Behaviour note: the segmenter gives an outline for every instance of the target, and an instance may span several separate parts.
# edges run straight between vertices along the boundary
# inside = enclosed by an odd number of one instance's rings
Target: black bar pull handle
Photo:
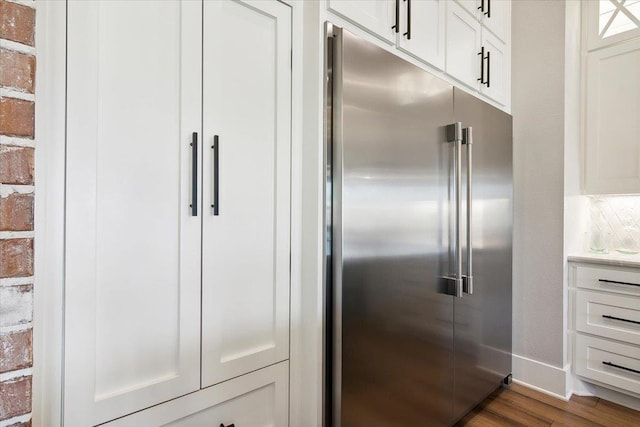
[[[400,6],[399,4],[400,0],[395,0],[395,23],[391,28],[395,30],[395,33],[399,33],[399,22]]]
[[[213,202],[210,207],[213,208],[213,215],[218,217],[219,213],[219,136],[214,134],[214,141],[211,147],[213,150],[213,184],[212,182],[213,190]]]
[[[638,370],[615,364],[607,361],[603,361],[602,364],[613,367],[619,369],[631,372],[638,374],[640,374],[640,370]]]
[[[483,13],[488,16],[486,17],[489,18],[491,17],[491,0],[487,0],[487,11]],[[482,10],[484,11],[484,7]],[[484,2],[484,0],[483,0],[483,4]]]
[[[230,424],[227,426],[225,426],[222,422],[219,427],[235,427],[235,424]]]
[[[403,33],[403,35],[407,36],[407,40],[411,40],[411,0],[405,0],[403,1],[407,1],[407,32]]]
[[[476,79],[482,84],[484,84],[485,83],[484,78],[484,63],[485,57],[484,53],[485,49],[483,45],[481,48],[481,51],[477,54],[480,55],[481,60],[480,65],[481,74],[480,72],[480,78]]]
[[[486,85],[488,89],[490,86],[490,51],[487,51],[487,57],[486,55],[487,65],[487,76]]]
[[[630,286],[636,286],[640,287],[640,284],[633,283],[629,282],[616,281],[603,279],[599,279],[598,281],[604,283],[614,284]]]
[[[484,12],[484,0],[481,0],[481,5],[478,7],[476,8],[482,11],[480,12]]]
[[[629,323],[636,324],[640,325],[640,321],[637,321],[623,318],[611,316],[609,315],[602,315],[603,318],[620,321]]]
[[[192,141],[190,145],[192,149],[192,173],[191,196],[191,202],[190,206],[191,210],[191,216],[198,216],[198,133],[193,131],[192,136]]]

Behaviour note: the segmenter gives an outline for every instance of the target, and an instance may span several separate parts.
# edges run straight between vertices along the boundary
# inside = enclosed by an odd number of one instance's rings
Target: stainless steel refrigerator
[[[329,25],[327,41],[327,200],[326,373],[326,425],[337,427],[444,426],[453,424],[511,376],[512,271],[512,117],[390,53],[343,30]]]

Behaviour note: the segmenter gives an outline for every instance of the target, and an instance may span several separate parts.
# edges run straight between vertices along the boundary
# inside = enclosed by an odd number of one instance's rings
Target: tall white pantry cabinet
[[[145,425],[286,426],[288,417],[289,299],[290,275],[291,7],[276,1],[71,1],[67,4],[66,175],[64,369],[64,425],[70,427],[103,424],[139,426]]]

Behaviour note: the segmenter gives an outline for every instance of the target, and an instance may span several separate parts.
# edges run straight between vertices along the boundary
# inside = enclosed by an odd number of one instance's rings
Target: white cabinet
[[[179,427],[226,426],[233,424],[238,427],[269,426],[279,427],[288,425],[288,362],[284,362],[231,380],[217,386],[207,388],[198,393],[192,394],[109,423],[105,426],[112,427],[169,426]]]
[[[586,381],[591,382],[626,393],[640,394],[640,306],[640,269],[572,263],[570,267],[570,288],[573,296],[572,303],[571,323],[575,338],[573,353],[574,373]]]
[[[446,72],[470,88],[481,93],[502,105],[507,105],[510,94],[509,86],[510,82],[510,59],[509,44],[504,42],[483,25],[489,18],[481,18],[481,22],[476,17],[485,15],[469,14],[469,3],[462,3],[466,8],[455,2],[449,2],[447,8],[446,53]],[[501,4],[501,12],[510,17],[510,4],[506,2],[495,2]]]
[[[290,182],[291,100],[291,24],[289,8],[275,1],[248,3],[225,1],[205,1],[204,6],[204,88],[203,105],[204,129],[204,180],[202,321],[202,382],[205,387],[288,358],[289,327]],[[218,172],[218,210],[213,209],[215,192],[214,139],[217,140]]]
[[[475,90],[479,90],[480,84],[480,79],[484,80],[484,61],[481,49],[481,26],[479,22],[460,6],[456,3],[452,2],[448,5],[447,12],[447,22],[446,45],[447,56],[446,61],[446,72],[471,88]]]
[[[511,0],[454,0],[458,3],[477,20],[481,22],[484,27],[489,30],[504,43],[509,42],[511,11]]]
[[[328,0],[329,10],[354,23],[386,41],[397,46],[398,49],[438,69],[444,69],[445,51],[445,18],[446,0],[375,0],[371,1],[333,0]]]
[[[586,64],[586,111],[584,124],[585,128],[585,167],[584,174],[585,194],[613,194],[640,193],[640,120],[640,81],[637,76],[640,71],[640,37],[608,48],[588,53]]]
[[[445,63],[445,38],[446,0],[425,0],[417,1],[403,1],[400,13],[400,30],[398,34],[397,48],[439,69],[444,69]]]
[[[64,370],[64,418],[66,427],[96,425],[195,392],[199,389],[289,359],[289,309],[291,89],[291,8],[277,1],[136,1],[122,2],[72,2],[68,3],[66,216]],[[264,424],[285,425],[272,409],[264,409]],[[255,399],[273,403],[273,396],[260,391]],[[246,399],[243,408],[254,406],[254,398]],[[234,388],[236,395],[253,391]]]
[[[400,6],[396,0],[328,0],[328,6],[329,10],[357,24],[382,39],[392,44],[396,43],[396,33],[392,27],[398,24],[397,20],[399,16],[399,8],[397,14],[395,8]]]
[[[508,61],[509,53],[505,51],[506,45],[491,33],[483,29],[482,32],[482,41],[481,46],[485,49],[484,72],[485,83],[480,85],[481,92],[490,98],[502,104],[506,104],[509,92],[509,77],[507,73]]]

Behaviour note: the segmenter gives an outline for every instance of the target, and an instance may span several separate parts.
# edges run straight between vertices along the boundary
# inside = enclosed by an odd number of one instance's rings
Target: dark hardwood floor
[[[497,390],[470,413],[457,423],[455,427],[469,426],[482,427],[507,426],[511,427],[524,426],[565,426],[570,427],[593,426],[618,427],[640,427],[640,412],[594,397],[586,397],[574,396],[567,402],[563,401],[516,384],[511,384],[508,389],[501,388]]]

